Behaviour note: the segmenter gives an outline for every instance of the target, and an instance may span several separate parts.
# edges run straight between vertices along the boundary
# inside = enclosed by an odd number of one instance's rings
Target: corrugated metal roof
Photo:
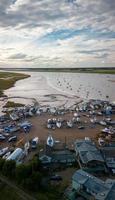
[[[104,160],[100,152],[96,147],[94,143],[90,140],[89,141],[83,140],[76,140],[75,144],[75,148],[77,152],[78,150],[80,158],[81,159],[83,163],[87,163],[94,160],[97,161],[104,162]]]
[[[88,190],[88,194],[89,193],[95,197],[95,199],[100,200],[114,200],[115,198],[115,181],[111,180],[106,180],[108,181],[104,182],[98,178],[93,176],[86,172],[80,169],[81,170],[77,170],[74,174],[72,178],[73,181],[75,181],[81,185],[84,186],[86,192],[86,194]]]
[[[115,198],[115,183],[114,183],[106,198],[105,200],[114,200]]]

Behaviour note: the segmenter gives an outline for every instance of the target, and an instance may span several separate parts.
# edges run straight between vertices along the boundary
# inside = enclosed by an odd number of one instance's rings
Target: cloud
[[[18,53],[20,54],[15,54],[8,57],[8,59],[23,59],[27,57],[27,55],[26,54]]]
[[[55,66],[77,66],[81,61],[81,67],[85,62],[87,67],[92,62],[98,65],[101,61],[102,63],[102,59],[106,59],[104,63],[107,66],[111,64],[113,66],[115,62],[114,58],[115,56],[115,47],[114,49],[115,41],[115,16],[114,12],[115,8],[115,1],[111,0],[91,0],[93,1],[85,0],[39,0],[0,0],[0,44],[1,48],[0,52],[2,61],[7,64],[13,63],[20,64],[22,62],[31,63],[32,66],[37,66],[37,63],[43,66],[51,65]]]

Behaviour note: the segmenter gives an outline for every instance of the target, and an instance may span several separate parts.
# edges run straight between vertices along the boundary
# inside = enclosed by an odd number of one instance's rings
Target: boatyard
[[[0,132],[1,149],[4,148],[23,148],[26,143],[30,142],[30,149],[31,147],[31,142],[35,137],[39,138],[38,145],[45,146],[47,143],[47,138],[51,135],[54,141],[52,147],[56,143],[60,143],[65,144],[68,148],[72,149],[74,146],[74,141],[77,139],[81,139],[89,137],[98,143],[99,146],[114,143],[115,123],[115,105],[105,101],[96,100],[92,100],[86,103],[82,103],[77,106],[73,106],[71,110],[67,109],[45,108],[41,108],[34,106],[18,108],[14,108],[9,112],[10,108],[6,108],[4,115],[0,117]]]

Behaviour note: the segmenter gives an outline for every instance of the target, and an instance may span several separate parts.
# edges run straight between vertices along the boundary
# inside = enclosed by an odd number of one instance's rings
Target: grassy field
[[[25,105],[23,104],[17,103],[10,101],[8,101],[4,107],[6,108],[10,108],[13,107],[11,108],[18,107],[23,107]]]
[[[3,96],[3,91],[10,88],[11,86],[12,88],[16,81],[17,81],[21,79],[24,79],[30,76],[28,75],[27,75],[19,73],[5,72],[0,72],[0,96]]]

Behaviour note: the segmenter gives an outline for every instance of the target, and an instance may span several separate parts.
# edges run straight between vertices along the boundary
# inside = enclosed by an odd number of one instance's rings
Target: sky
[[[60,67],[115,67],[115,0],[0,0],[0,67],[47,67],[51,67],[55,68]]]

